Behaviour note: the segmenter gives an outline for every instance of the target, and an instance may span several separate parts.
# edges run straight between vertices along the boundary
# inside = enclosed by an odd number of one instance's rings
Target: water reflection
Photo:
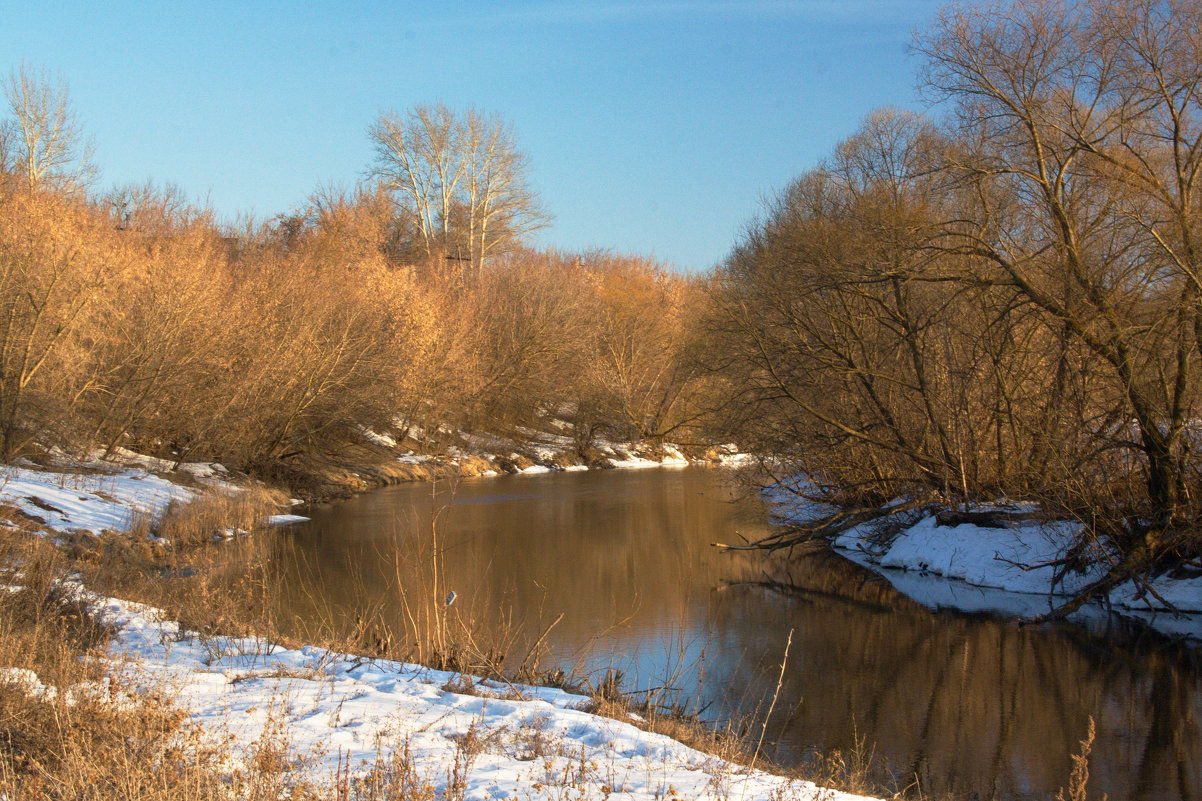
[[[710,543],[757,537],[768,530],[763,508],[725,485],[720,473],[688,469],[504,477],[463,482],[453,489],[415,484],[376,492],[316,511],[311,524],[276,541],[286,608],[300,633],[319,622],[340,626],[373,608],[402,631],[398,583],[410,597],[433,591],[429,569],[432,516],[444,556],[439,591],[456,590],[455,612],[488,626],[517,628],[519,650],[563,612],[548,640],[555,659],[591,668],[621,667],[632,687],[659,687],[667,678],[712,719],[764,714],[775,687],[786,640],[793,633],[785,680],[768,732],[778,759],[791,763],[865,739],[906,783],[916,776],[925,792],[952,791],[963,797],[1032,799],[1050,797],[1068,778],[1071,756],[1093,716],[1098,721],[1090,792],[1131,799],[1198,799],[1201,757],[1202,655],[1133,627],[1098,635],[1073,626],[1026,628],[988,618],[933,613],[897,594],[887,583],[828,553],[797,557],[787,589],[766,582],[761,563],[715,552]]]
[[[1137,631],[1104,639],[1069,626],[1037,630],[981,618],[935,614],[899,598],[884,606],[874,596],[893,593],[885,584],[838,597],[820,591],[785,596],[759,588],[745,588],[740,603],[718,606],[717,631],[738,630],[751,617],[764,621],[752,641],[758,663],[753,694],[772,693],[784,639],[793,627],[794,644],[779,707],[786,709],[779,731],[783,760],[804,758],[809,750],[851,749],[857,736],[866,737],[904,780],[917,778],[926,790],[948,789],[967,798],[1046,798],[1067,779],[1071,754],[1093,715],[1099,729],[1093,752],[1091,792],[1132,799],[1197,799],[1202,749],[1198,720],[1202,705],[1202,668],[1198,652]],[[749,675],[744,668],[721,679],[733,683]],[[747,649],[750,638],[737,633],[732,646]]]

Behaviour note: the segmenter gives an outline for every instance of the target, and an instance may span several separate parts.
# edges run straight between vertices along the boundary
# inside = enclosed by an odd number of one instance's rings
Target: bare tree
[[[528,183],[528,160],[517,148],[512,127],[499,116],[470,109],[461,115],[443,104],[418,106],[404,115],[384,112],[368,132],[377,149],[373,174],[382,179],[419,235],[427,259],[442,253],[477,269],[487,257],[511,249],[522,237],[545,225],[548,219]]]
[[[473,267],[478,268],[487,256],[510,249],[528,234],[546,225],[547,219],[527,182],[528,160],[525,154],[517,150],[512,126],[496,114],[483,114],[472,108],[464,117],[464,134],[462,142],[465,163],[464,190],[469,212],[467,231],[468,252]]]
[[[865,495],[895,493],[899,485],[972,495],[997,481],[964,421],[969,409],[983,404],[969,388],[978,356],[963,341],[980,334],[980,327],[966,335],[957,327],[970,306],[966,292],[944,279],[947,259],[934,259],[928,245],[937,232],[944,196],[933,175],[934,156],[944,144],[928,122],[901,111],[875,111],[823,166],[796,179],[768,209],[765,220],[751,230],[717,276],[715,324],[723,334],[726,351],[740,354],[740,363],[727,369],[747,371],[744,379],[735,382],[750,429],[741,441],[759,438],[763,452],[790,454],[804,461],[809,475],[834,487],[858,487]]]
[[[451,164],[452,153],[458,146],[453,140],[455,126],[450,110],[441,105],[437,107],[418,106],[403,116],[392,112],[384,112],[368,132],[376,147],[375,172],[398,197],[398,205],[412,219],[428,257],[433,255],[438,234],[438,223],[449,224],[451,202],[461,175],[460,170]]]
[[[63,188],[80,187],[92,179],[94,172],[89,161],[92,149],[70,104],[68,87],[59,79],[51,79],[44,70],[36,71],[24,65],[11,72],[4,85],[4,92],[12,115],[7,143],[15,169],[31,188],[36,189],[49,182],[57,183]]]
[[[1185,433],[1198,388],[1193,354],[1200,320],[1194,251],[1196,208],[1191,192],[1199,156],[1196,110],[1199,83],[1196,26],[1176,26],[1172,3],[1121,1],[1088,5],[1032,0],[986,9],[956,7],[945,11],[917,47],[928,59],[926,81],[936,95],[953,101],[963,143],[948,165],[975,199],[976,208],[948,232],[954,251],[973,259],[973,279],[1013,288],[1069,341],[1083,344],[1111,376],[1110,400],[1122,403],[1122,418],[1133,424],[1087,434],[1111,437],[1112,447],[1136,453],[1143,463],[1152,518],[1164,525],[1176,519],[1187,497],[1185,465],[1190,446]]]

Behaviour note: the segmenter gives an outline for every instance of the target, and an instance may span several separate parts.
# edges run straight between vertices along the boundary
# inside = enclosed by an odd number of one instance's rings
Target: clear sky
[[[659,258],[686,270],[706,269],[724,258],[764,197],[824,156],[876,106],[919,107],[914,81],[919,63],[905,52],[912,33],[936,14],[941,2],[844,0],[564,0],[560,2],[24,2],[0,0],[0,73],[24,63],[57,74],[70,86],[73,108],[94,140],[101,187],[147,180],[174,184],[228,218],[245,212],[264,218],[295,209],[321,184],[351,184],[366,173],[373,153],[365,131],[381,111],[435,102],[499,112],[515,125],[519,145],[531,158],[533,186],[555,218],[540,243],[569,250],[602,247]]]

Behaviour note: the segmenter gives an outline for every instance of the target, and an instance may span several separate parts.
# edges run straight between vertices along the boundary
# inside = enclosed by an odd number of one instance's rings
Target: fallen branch
[[[1137,579],[1138,575],[1145,574],[1156,562],[1155,556],[1146,546],[1135,549],[1124,559],[1112,568],[1101,578],[1082,589],[1066,602],[1050,612],[1025,621],[1029,625],[1062,620],[1079,610],[1088,602],[1108,593],[1117,586],[1130,579]],[[1172,613],[1177,611],[1174,607],[1153,591],[1154,596],[1167,606]],[[1147,583],[1141,583],[1147,588]]]
[[[1047,567],[1075,566],[1079,561],[1075,555],[1063,557],[1042,562],[1034,563],[1029,563],[1019,562],[1002,556],[999,552],[995,552],[994,556],[994,560],[1018,569],[1022,572],[1027,572]]]
[[[1020,512],[999,510],[987,511],[969,511],[945,509],[935,513],[936,525],[941,526],[955,526],[969,524],[989,528],[1011,528],[1016,525],[1036,519],[1036,512]]]
[[[841,510],[818,520],[793,526],[758,540],[741,545],[731,545],[712,542],[713,546],[725,551],[775,550],[794,547],[803,543],[820,539],[831,539],[854,527],[925,507],[930,505],[929,499],[923,498],[888,507],[863,507]]]

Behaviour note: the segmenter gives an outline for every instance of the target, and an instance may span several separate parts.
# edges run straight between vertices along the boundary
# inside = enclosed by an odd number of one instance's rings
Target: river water
[[[964,799],[1045,799],[1065,783],[1091,716],[1097,723],[1089,790],[1115,799],[1202,800],[1202,649],[1115,620],[1100,630],[1071,624],[1031,628],[984,616],[930,611],[896,593],[888,583],[828,552],[797,556],[788,588],[766,583],[759,557],[718,552],[711,543],[755,539],[770,530],[764,505],[734,489],[720,470],[688,468],[508,476],[387,488],[313,510],[311,522],[279,534],[273,546],[280,579],[281,609],[297,632],[358,630],[365,638],[411,637],[433,613],[444,616],[449,637],[469,623],[480,650],[505,650],[511,666],[526,661],[530,647],[545,631],[538,668],[563,666],[598,683],[609,669],[621,670],[622,688],[695,709],[712,722],[751,721],[757,736],[785,664],[783,682],[767,726],[765,750],[779,763],[795,764],[864,744],[903,786],[917,780],[926,794],[949,791]]]

